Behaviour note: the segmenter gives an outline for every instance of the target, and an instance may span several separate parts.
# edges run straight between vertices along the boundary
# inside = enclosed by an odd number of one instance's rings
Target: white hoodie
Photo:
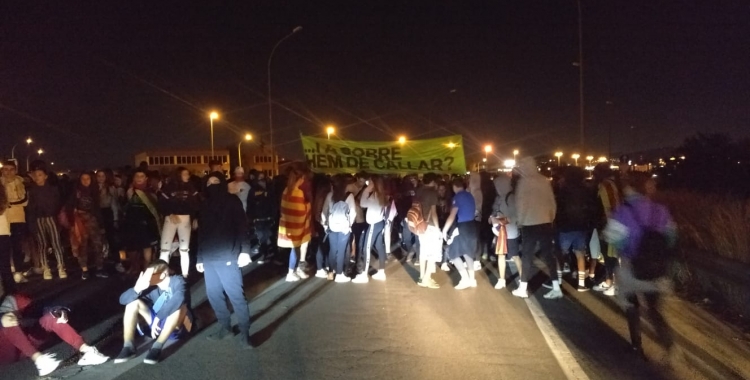
[[[376,224],[384,220],[384,209],[385,205],[381,205],[377,196],[373,194],[373,190],[365,188],[360,201],[360,205],[363,209],[367,208],[366,215],[366,222],[371,225]]]
[[[521,176],[515,193],[516,199],[516,204],[517,224],[520,226],[532,226],[552,223],[554,221],[556,212],[556,204],[551,184],[548,179],[538,172],[535,160],[531,157],[526,157],[519,162],[518,170]]]

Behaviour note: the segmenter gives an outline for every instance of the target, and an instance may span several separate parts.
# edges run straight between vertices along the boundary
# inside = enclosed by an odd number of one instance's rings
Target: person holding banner
[[[311,237],[311,223],[312,195],[311,184],[309,180],[309,170],[303,162],[292,162],[288,168],[287,184],[282,194],[281,201],[281,213],[278,234],[278,248],[291,248],[291,253],[289,261],[289,270],[286,278],[286,282],[295,282],[309,277],[304,269],[307,250]],[[299,252],[300,268],[296,267]]]
[[[368,225],[364,234],[365,238],[362,249],[358,258],[358,266],[361,266],[359,273],[353,280],[354,283],[366,283],[369,281],[368,274],[370,261],[371,251],[374,245],[378,256],[379,262],[379,268],[377,273],[371,277],[375,280],[386,281],[386,275],[384,271],[386,258],[384,236],[383,236],[385,224],[385,209],[388,204],[385,189],[383,176],[375,175],[370,178],[362,194],[360,205],[362,209],[366,209],[366,221]]]

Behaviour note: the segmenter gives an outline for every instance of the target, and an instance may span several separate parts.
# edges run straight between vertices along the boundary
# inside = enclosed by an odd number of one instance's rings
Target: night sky
[[[523,154],[545,154],[560,149],[572,153],[578,143],[577,9],[575,0],[497,0],[488,2],[383,2],[344,1],[336,3],[314,1],[234,2],[202,1],[50,2],[4,1],[0,7],[0,156],[9,156],[12,145],[18,143],[17,156],[26,157],[25,138],[30,135],[47,153],[42,157],[59,163],[58,167],[87,168],[132,164],[133,153],[154,148],[210,148],[208,112],[216,108],[223,118],[215,124],[216,148],[236,145],[245,130],[267,140],[266,62],[273,45],[299,24],[304,29],[284,42],[273,57],[274,139],[282,157],[302,157],[298,134],[323,134],[324,125],[336,124],[338,136],[349,139],[394,140],[401,133],[411,138],[463,133],[468,157],[490,142],[501,159],[519,147]],[[607,153],[610,128],[614,152],[679,145],[686,136],[699,132],[719,132],[742,138],[750,134],[750,1],[633,1],[583,0],[587,153],[598,155]]]

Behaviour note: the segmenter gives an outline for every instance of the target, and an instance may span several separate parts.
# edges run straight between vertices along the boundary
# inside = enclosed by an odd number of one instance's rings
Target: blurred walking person
[[[281,213],[278,234],[278,247],[283,248],[290,248],[291,250],[286,281],[291,282],[298,281],[309,277],[305,270],[306,266],[306,257],[308,245],[311,239],[311,203],[313,199],[311,185],[309,178],[309,170],[303,162],[295,162],[290,164],[286,187],[281,196]],[[300,262],[299,268],[296,267],[298,258]]]
[[[52,249],[56,259],[59,278],[63,279],[67,278],[64,259],[64,252],[61,242],[58,221],[65,224],[70,222],[65,213],[61,213],[62,204],[60,190],[48,183],[47,173],[41,168],[37,168],[30,173],[34,182],[29,190],[29,201],[27,209],[30,222],[39,254],[44,279],[50,281],[53,277],[48,259],[48,249]],[[63,227],[69,228],[70,226],[63,225]]]
[[[540,256],[547,266],[552,280],[552,290],[543,296],[548,299],[557,299],[563,297],[559,281],[556,276],[557,268],[557,262],[553,252],[554,229],[552,224],[556,214],[556,204],[551,185],[545,176],[539,174],[535,160],[531,157],[526,157],[519,162],[518,170],[520,177],[516,192],[516,209],[518,224],[521,230],[522,246],[522,277],[518,288],[511,293],[515,296],[528,299],[528,283],[532,276],[532,264],[538,247],[540,251]]]
[[[433,173],[426,173],[423,177],[423,185],[416,190],[414,200],[419,203],[422,213],[422,218],[427,224],[423,233],[419,234],[415,234],[418,240],[420,253],[419,258],[420,275],[418,282],[418,286],[432,289],[439,289],[439,285],[432,277],[436,270],[436,264],[442,260],[443,254],[443,240],[439,220],[437,207],[438,203],[437,179],[437,175]]]
[[[454,194],[452,208],[442,232],[444,240],[449,244],[448,255],[454,266],[461,275],[461,280],[455,287],[456,291],[477,286],[474,268],[474,262],[477,258],[479,239],[479,234],[475,218],[476,206],[474,198],[466,189],[463,179],[457,178],[452,182]]]
[[[208,174],[205,192],[206,199],[201,206],[199,214],[198,254],[196,269],[204,274],[207,295],[218,322],[218,329],[208,337],[212,340],[220,340],[231,335],[230,312],[227,306],[227,298],[231,303],[238,323],[240,334],[238,338],[241,347],[247,349],[252,347],[249,341],[250,315],[243,288],[243,277],[241,268],[251,264],[249,236],[247,226],[247,219],[240,200],[235,196],[228,193],[226,180],[220,171]]]
[[[594,182],[597,186],[598,196],[596,206],[596,223],[594,232],[600,243],[600,248],[598,252],[592,251],[592,257],[599,254],[603,255],[606,273],[604,281],[593,287],[593,290],[601,292],[608,296],[615,296],[617,289],[615,281],[615,271],[619,264],[619,257],[615,246],[606,242],[602,235],[608,220],[612,218],[616,209],[622,204],[622,196],[609,163],[601,163],[596,166],[593,172]],[[597,262],[590,263],[589,276],[592,277]]]
[[[114,184],[114,175],[111,169],[102,169],[96,172],[96,180],[99,193],[99,206],[102,223],[105,233],[105,257],[117,264],[118,271],[122,270],[122,266],[119,259],[119,248],[116,230],[117,231],[120,214],[120,203],[118,199],[118,191]]]
[[[497,260],[499,277],[495,289],[503,289],[507,286],[506,277],[506,259],[512,259],[516,266],[520,277],[522,273],[522,264],[520,254],[520,234],[517,222],[515,194],[515,188],[519,177],[514,172],[511,177],[504,175],[499,175],[494,181],[496,196],[493,206],[493,215],[489,218],[489,222],[493,227],[493,232],[497,237],[497,242],[495,248],[495,252],[498,256]]]
[[[259,257],[256,262],[261,265],[272,256],[273,256],[276,248],[272,246],[273,228],[276,222],[276,216],[278,212],[278,202],[274,201],[272,188],[270,190],[270,184],[264,173],[260,172],[255,181],[251,184],[251,188],[248,199],[247,215],[252,224],[257,245],[252,254],[258,253]]]
[[[353,224],[356,219],[357,211],[354,195],[346,191],[347,187],[346,179],[343,175],[338,175],[333,178],[333,184],[332,191],[327,194],[322,207],[321,216],[321,223],[327,232],[327,238],[329,246],[329,257],[328,261],[329,269],[329,273],[334,273],[335,282],[340,283],[350,282],[350,278],[345,275],[345,267],[347,260],[347,253]]]
[[[96,276],[102,278],[110,277],[104,270],[103,263],[104,259],[102,226],[99,202],[99,193],[98,186],[93,183],[93,173],[86,172],[81,174],[67,206],[69,214],[72,215],[72,224],[70,234],[70,240],[73,253],[77,259],[82,270],[82,279],[86,281],[89,277],[89,253],[94,252],[93,262],[96,267]]]
[[[161,232],[160,254],[159,259],[168,263],[172,252],[172,245],[175,235],[178,235],[181,273],[186,279],[189,275],[190,263],[189,251],[192,227],[192,222],[198,210],[200,193],[191,180],[190,172],[185,167],[179,167],[171,181],[163,187],[159,195],[159,202],[160,214],[165,216],[164,225]]]
[[[24,272],[26,266],[25,257],[23,250],[23,243],[27,228],[25,212],[25,208],[27,204],[27,196],[25,187],[22,178],[17,175],[17,170],[16,161],[5,161],[2,167],[2,176],[0,176],[0,183],[4,188],[7,201],[6,214],[6,218],[10,224],[11,256],[15,271],[13,275],[15,283],[22,283],[27,282]]]
[[[362,248],[357,258],[358,275],[351,281],[355,283],[367,283],[369,279],[370,260],[373,247],[378,255],[379,265],[377,272],[372,276],[373,280],[386,281],[385,267],[386,257],[385,242],[383,234],[385,226],[385,209],[387,205],[387,196],[385,189],[383,178],[378,175],[374,175],[370,179],[362,194],[360,201],[360,206],[366,210],[365,219],[367,223],[367,227],[364,233]]]

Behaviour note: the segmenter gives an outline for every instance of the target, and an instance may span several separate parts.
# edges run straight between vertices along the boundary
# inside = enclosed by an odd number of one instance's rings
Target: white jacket
[[[366,222],[371,225],[384,221],[384,209],[387,205],[381,205],[377,196],[374,196],[372,191],[366,188],[363,193],[360,201],[360,205],[363,209],[367,208],[366,215]]]
[[[7,211],[0,215],[0,236],[9,236],[10,234],[10,224],[7,217]]]
[[[532,226],[552,223],[555,218],[557,208],[551,184],[549,180],[538,172],[536,164],[532,157],[528,157],[521,160],[518,170],[521,176],[515,192],[516,202],[517,226]]]

